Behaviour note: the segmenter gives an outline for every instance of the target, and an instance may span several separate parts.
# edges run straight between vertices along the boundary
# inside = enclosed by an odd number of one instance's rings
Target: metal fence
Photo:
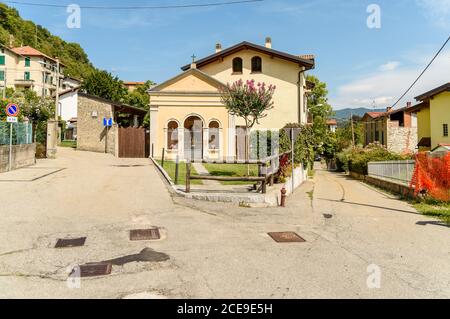
[[[31,144],[33,140],[32,127],[32,123],[12,123],[12,144],[14,145]],[[0,122],[0,145],[9,145],[10,141],[10,130],[11,124],[4,122]]]
[[[415,164],[415,160],[407,160],[403,161],[396,161],[374,162],[370,162],[368,165],[368,175],[372,177],[384,179],[392,181],[403,184],[409,185],[414,173]]]

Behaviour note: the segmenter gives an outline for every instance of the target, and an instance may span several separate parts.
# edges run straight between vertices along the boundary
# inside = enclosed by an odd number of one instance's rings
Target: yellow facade
[[[444,136],[444,124],[450,127],[450,92],[443,92],[433,97],[430,101],[430,128],[432,144],[432,149],[436,148],[440,144],[450,144],[450,136]]]
[[[177,155],[182,159],[192,153],[191,144],[195,145],[195,149],[201,148],[201,154],[193,155],[206,159],[220,159],[237,157],[237,153],[241,154],[242,138],[239,132],[245,124],[243,119],[230,115],[221,101],[221,92],[227,83],[232,83],[239,80],[253,80],[276,86],[274,97],[274,108],[268,111],[266,116],[252,129],[279,129],[288,123],[307,123],[307,111],[304,67],[294,61],[283,59],[283,57],[271,55],[261,51],[246,47],[235,52],[201,65],[197,68],[195,63],[183,73],[149,90],[150,98],[150,139],[154,157],[160,157],[164,149],[167,158],[174,159]],[[251,61],[254,56],[261,58],[262,66],[261,72],[251,72]],[[242,72],[233,72],[233,62],[235,58],[242,58]],[[195,120],[194,126],[191,120]]]
[[[417,113],[418,129],[418,141],[420,141],[424,138],[428,138],[431,137],[431,127],[430,112],[430,108],[428,107],[424,107]],[[420,147],[419,150],[421,151],[425,151],[430,149],[426,147],[425,147]]]
[[[36,92],[37,96],[50,96],[54,94],[56,90],[56,75],[55,71],[56,67],[56,62],[43,56],[32,56],[20,55],[7,48],[3,48],[0,54],[1,56],[5,56],[5,65],[0,65],[0,71],[4,71],[5,76],[3,80],[0,80],[1,85],[10,88],[19,89],[30,89]],[[62,67],[58,76],[63,79]],[[30,64],[26,66],[25,59],[30,59]]]
[[[425,139],[431,140],[431,144],[430,147],[421,147],[420,151],[432,150],[443,144],[449,145],[450,143],[449,131],[450,123],[450,82],[442,86],[435,89],[416,98],[417,100],[422,102],[422,104],[417,105],[414,111],[417,115],[418,127],[418,135],[419,141]]]

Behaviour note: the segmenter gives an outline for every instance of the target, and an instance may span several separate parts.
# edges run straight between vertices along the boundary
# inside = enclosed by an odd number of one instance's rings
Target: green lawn
[[[60,142],[59,146],[62,147],[75,148],[77,147],[77,143],[76,141],[72,141],[66,140],[68,141],[64,141]]]
[[[450,203],[431,201],[424,201],[426,202],[422,202],[413,204],[416,210],[427,216],[437,217],[445,222],[450,225]]]
[[[164,169],[170,177],[175,184],[175,173],[176,163],[172,161],[165,161],[164,164]],[[181,162],[179,165],[179,176],[178,185],[184,185],[186,181],[185,177],[186,175],[186,163]],[[191,184],[194,185],[201,185],[203,181],[197,180],[191,180]],[[193,175],[197,174],[197,173],[193,167],[191,167],[191,174]],[[161,160],[156,160],[156,161],[160,166],[161,164]]]
[[[203,164],[204,167],[209,171],[210,175],[214,176],[229,177],[242,177],[247,176],[248,164]],[[224,185],[250,185],[255,182],[245,182],[233,181],[231,182],[220,182]],[[258,176],[258,165],[254,164],[250,164],[250,176]]]

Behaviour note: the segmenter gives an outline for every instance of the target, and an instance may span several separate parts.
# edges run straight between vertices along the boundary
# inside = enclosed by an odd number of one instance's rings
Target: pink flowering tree
[[[239,80],[230,85],[229,83],[222,93],[222,101],[230,114],[243,118],[245,121],[247,129],[251,129],[255,124],[259,124],[259,120],[267,116],[266,112],[274,107],[273,97],[276,87],[272,85],[267,86],[265,83],[261,83],[255,84],[255,80],[249,80],[244,83],[242,80]]]
[[[276,87],[273,85],[267,85],[264,83],[257,83],[256,85],[254,80],[245,81],[240,80],[228,85],[222,90],[221,99],[230,114],[243,118],[245,122],[247,136],[249,135],[249,131],[255,124],[259,124],[259,121],[267,116],[266,112],[274,107],[273,97]],[[247,143],[246,148],[248,157],[248,151],[249,147],[247,138]]]

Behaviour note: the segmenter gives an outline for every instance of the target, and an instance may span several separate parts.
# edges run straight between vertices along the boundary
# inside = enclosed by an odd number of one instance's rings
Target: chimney
[[[265,42],[265,47],[271,49],[272,47],[272,41],[271,37],[266,37]]]
[[[407,108],[410,108],[412,106],[412,102],[407,102]]]
[[[222,51],[222,45],[219,43],[217,43],[215,47],[215,52],[218,53]]]
[[[391,106],[390,106],[386,108],[386,112],[388,113],[391,112],[392,108]]]

